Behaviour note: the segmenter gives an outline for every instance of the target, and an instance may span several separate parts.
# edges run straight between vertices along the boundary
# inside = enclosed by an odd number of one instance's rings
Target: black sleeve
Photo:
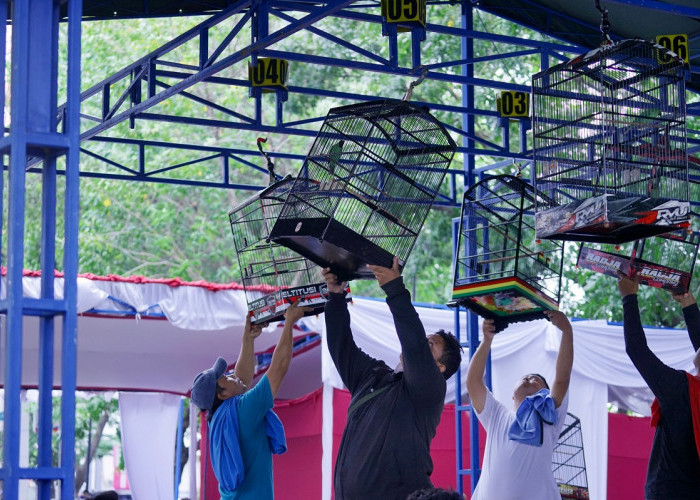
[[[626,351],[632,362],[663,407],[664,401],[679,383],[679,377],[684,377],[683,373],[667,366],[649,349],[641,321],[639,311],[637,295],[629,295],[623,298],[624,324],[624,335]]]
[[[683,308],[683,313],[688,333],[694,350],[697,351],[700,347],[700,310],[697,304],[695,303]]]
[[[429,406],[444,401],[446,386],[446,382],[436,363],[429,346],[425,330],[416,310],[411,302],[410,294],[403,284],[403,278],[399,277],[385,284],[383,288],[387,295],[386,300],[393,317],[396,330],[401,345],[404,369],[404,380],[412,400],[417,404]]]
[[[371,357],[358,348],[354,341],[350,325],[350,317],[344,293],[331,293],[330,297],[325,306],[325,319],[328,349],[332,359],[345,385],[352,395],[359,386],[362,380],[369,374],[372,367],[381,363]]]

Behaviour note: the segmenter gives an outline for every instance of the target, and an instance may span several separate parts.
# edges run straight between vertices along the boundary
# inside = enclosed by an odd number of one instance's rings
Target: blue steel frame
[[[82,0],[69,0],[67,85],[63,132],[57,132],[57,107],[59,2],[52,0],[29,0],[25,2],[13,2],[12,32],[11,129],[0,141],[0,151],[4,157],[9,155],[7,289],[7,299],[0,301],[0,312],[7,317],[2,356],[4,367],[4,393],[3,462],[0,471],[3,487],[3,499],[18,500],[21,480],[36,480],[39,500],[51,499],[52,482],[59,481],[61,498],[69,499],[74,496],[76,352],[77,326],[77,284],[79,181],[80,44]],[[38,450],[36,467],[20,467],[19,458],[21,369],[22,365],[22,336],[24,316],[39,316],[40,359],[38,417]],[[25,172],[29,159],[39,162],[42,179],[41,258],[41,297],[37,299],[24,298],[22,286],[25,215]],[[64,294],[62,299],[54,298],[54,273],[56,257],[57,160],[65,157],[64,236]],[[52,463],[52,392],[54,384],[54,322],[62,319],[61,352],[61,447],[57,468]],[[0,37],[4,43],[7,23],[2,18]],[[1,0],[0,13],[8,13],[8,0]],[[5,105],[4,85],[0,90]],[[3,185],[0,198],[5,198]]]
[[[224,70],[249,58],[266,57],[286,59],[298,67],[307,64],[343,67],[355,71],[384,73],[406,78],[416,78],[425,72],[426,78],[467,88],[478,86],[499,90],[530,91],[527,86],[474,77],[474,64],[532,54],[564,60],[571,54],[580,53],[582,49],[563,44],[519,39],[467,29],[428,23],[425,29],[414,29],[411,34],[411,67],[402,66],[398,51],[396,26],[384,22],[381,16],[365,12],[372,7],[379,11],[380,3],[375,1],[356,6],[351,1],[333,2],[320,6],[281,0],[257,1],[246,0],[234,4],[83,92],[80,99],[102,113],[98,116],[84,112],[82,118],[83,153],[104,163],[105,170],[80,172],[85,176],[206,186],[245,190],[260,190],[264,184],[236,184],[229,181],[230,162],[264,172],[257,164],[258,151],[254,150],[216,148],[197,145],[184,145],[103,135],[116,125],[126,121],[133,127],[137,120],[152,120],[257,132],[313,137],[317,134],[314,126],[323,120],[324,116],[303,120],[285,120],[283,103],[292,95],[313,95],[333,99],[343,103],[395,96],[375,96],[335,91],[331,82],[324,89],[289,86],[287,90],[276,90],[275,123],[264,123],[262,112],[262,94],[247,81],[217,75]],[[442,61],[421,65],[420,42],[427,34],[438,34],[455,37],[455,41],[480,39],[495,43],[518,44],[518,51],[484,57]],[[389,57],[385,58],[313,26],[321,18],[336,18],[381,25],[389,46]],[[335,46],[352,51],[359,60],[350,60],[319,54],[307,54],[271,49],[271,45],[302,30],[323,38]],[[246,114],[198,96],[191,89],[201,82],[249,89],[252,100],[251,111]],[[493,156],[520,161],[527,157],[527,150],[511,151],[509,135],[503,145],[493,144],[462,128],[447,126],[453,133],[467,139],[457,151],[467,155]],[[177,116],[151,112],[150,108],[176,94],[208,107],[228,118],[220,119]],[[150,169],[146,161],[146,148],[185,148],[199,153],[201,158],[185,163]],[[219,158],[223,165],[219,181],[174,178],[168,174],[180,167]],[[138,169],[120,164],[90,149],[90,144],[108,142],[137,148]],[[495,110],[475,109],[474,105],[454,105],[413,101],[429,106],[432,110],[462,116],[498,117]],[[448,172],[450,192],[437,198],[437,205],[460,206],[456,185],[464,174],[464,169],[452,169]],[[233,40],[250,23],[251,45],[223,57]],[[176,60],[177,50],[189,43],[199,46],[199,59],[196,64]],[[227,21],[236,25],[214,45],[212,32],[215,27],[221,28]],[[303,156],[270,153],[274,157],[303,162]],[[285,26],[268,35],[271,17]],[[299,19],[288,14],[291,10],[303,13]],[[469,3],[464,1],[462,9],[471,10]],[[120,94],[112,97],[113,89],[119,88]]]
[[[263,120],[263,94],[246,81],[219,75],[224,69],[262,57],[283,58],[293,63],[335,66],[363,72],[379,72],[409,79],[425,74],[426,79],[462,87],[462,99],[459,105],[413,101],[461,118],[461,128],[447,127],[462,140],[463,165],[448,172],[449,194],[441,195],[436,205],[460,207],[458,181],[466,190],[487,170],[530,161],[525,137],[530,121],[521,120],[518,151],[511,143],[508,120],[501,120],[504,141],[500,146],[480,138],[476,125],[479,117],[498,118],[497,110],[475,108],[475,87],[530,92],[527,86],[475,77],[476,64],[537,54],[544,70],[552,60],[561,61],[588,48],[516,38],[474,30],[474,1],[462,0],[460,28],[428,23],[424,28],[411,25],[410,62],[402,65],[397,25],[386,23],[379,14],[381,3],[375,0],[361,3],[345,0],[310,3],[290,0],[240,0],[156,50],[80,93],[80,44],[82,0],[68,0],[68,55],[66,103],[57,107],[58,0],[13,1],[13,28],[11,129],[0,141],[0,152],[9,158],[9,190],[7,299],[0,302],[0,312],[7,315],[3,359],[5,374],[5,410],[2,479],[4,499],[17,500],[20,479],[38,480],[40,500],[49,499],[51,481],[61,481],[61,498],[72,498],[74,483],[74,444],[79,176],[256,191],[266,186],[266,170],[259,166],[257,150],[177,144],[104,134],[124,122],[135,128],[137,120],[152,120],[205,127],[210,126],[249,132],[314,137],[322,116],[304,120],[286,120],[283,104],[293,95],[315,95],[343,103],[390,97],[342,92],[332,89],[294,86],[275,90],[274,124]],[[19,468],[19,438],[22,337],[22,317],[29,315],[40,316],[41,354],[38,468]],[[22,298],[24,215],[24,183],[26,172],[41,173],[44,187],[42,206],[42,296],[38,300]],[[462,374],[457,372],[457,488],[462,493],[464,476],[469,474],[472,491],[479,477],[478,423],[470,406],[461,403]],[[389,47],[387,59],[313,26],[324,18],[346,19],[368,24],[380,24]],[[53,383],[54,319],[63,317],[62,354],[61,450],[59,467],[51,467],[51,392]],[[353,53],[355,60],[272,49],[273,44],[305,30]],[[65,176],[64,299],[54,299],[56,176]],[[198,96],[192,89],[201,82],[247,88],[253,102],[247,114]],[[452,35],[461,46],[460,59],[422,63],[421,42],[430,34]],[[177,95],[223,114],[227,119],[175,116],[150,111],[155,105]],[[181,148],[200,154],[198,159],[184,163],[151,168],[146,161],[148,148]],[[222,163],[219,181],[168,177],[175,169],[216,158]],[[125,166],[90,149],[101,142],[136,148],[137,168]],[[478,344],[477,317],[468,315],[464,342],[456,310],[455,333],[472,355]],[[512,45],[511,51],[475,59],[474,40]],[[464,467],[462,453],[462,417],[469,411],[471,451],[469,467]],[[233,162],[247,168],[260,183],[230,183],[230,167]],[[198,43],[199,59],[196,64],[177,60],[177,49],[188,43]],[[9,0],[0,0],[0,57],[5,63],[5,36]],[[249,25],[251,39],[248,46],[232,52],[231,43]],[[80,170],[80,152],[104,164],[98,171]],[[235,25],[213,45],[213,28],[232,18]],[[700,131],[689,131],[689,153],[700,151]],[[305,156],[272,152],[270,156],[302,163]],[[98,115],[79,112],[86,102],[97,103]],[[700,116],[700,103],[688,105],[689,116]],[[650,0],[611,0],[632,5],[650,4]],[[270,33],[271,18],[283,26]],[[477,157],[494,161],[477,168]],[[3,73],[0,100],[5,105]],[[64,169],[56,160],[65,156]],[[5,195],[0,175],[0,197]],[[490,363],[486,381],[490,387]],[[659,9],[666,4],[651,2]],[[452,237],[457,243],[457,228]]]

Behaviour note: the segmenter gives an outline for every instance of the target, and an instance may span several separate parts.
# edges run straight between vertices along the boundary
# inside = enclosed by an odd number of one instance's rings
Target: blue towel
[[[237,409],[237,403],[241,396],[237,396],[224,401],[214,414],[209,424],[209,445],[212,464],[213,469],[219,483],[220,488],[227,491],[233,491],[241,484],[245,473],[238,437],[239,430]],[[275,454],[284,453],[287,449],[283,426],[278,416],[270,408],[265,415],[265,425],[271,452]]]
[[[555,404],[548,389],[542,389],[534,394],[525,398],[516,411],[516,418],[509,428],[508,435],[509,439],[533,446],[541,446],[543,441],[543,422],[553,426],[557,419]]]

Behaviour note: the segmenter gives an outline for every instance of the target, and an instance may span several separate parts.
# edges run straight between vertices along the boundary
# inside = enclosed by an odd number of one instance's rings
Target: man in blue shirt
[[[263,325],[252,326],[248,317],[244,331],[240,352],[233,373],[226,374],[227,362],[220,356],[213,366],[197,375],[191,389],[191,399],[200,409],[208,411],[210,454],[214,471],[218,481],[222,500],[244,499],[265,500],[273,498],[272,454],[287,451],[282,424],[272,410],[275,397],[290,364],[293,344],[292,327],[310,308],[298,307],[298,300],[285,311],[285,323],[280,339],[273,353],[269,368],[255,386],[251,389],[255,368],[254,341],[261,333]]]

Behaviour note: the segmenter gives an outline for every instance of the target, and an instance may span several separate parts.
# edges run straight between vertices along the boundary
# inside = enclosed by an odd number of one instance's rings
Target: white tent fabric
[[[140,279],[131,281],[79,278],[78,290],[79,317],[77,379],[79,388],[186,394],[194,375],[212,364],[218,354],[233,362],[239,350],[246,311],[245,297],[241,290],[224,289],[214,290],[201,286],[180,286]],[[605,500],[606,478],[608,385],[641,393],[645,384],[625,354],[622,326],[599,321],[579,321],[574,323],[575,355],[569,410],[581,419],[591,499]],[[545,321],[515,324],[497,336],[492,349],[494,395],[505,403],[510,399],[516,379],[525,373],[536,371],[552,380],[559,334]],[[368,354],[384,360],[391,366],[398,362],[399,346],[391,316],[384,301],[355,298],[350,308],[353,330],[357,342]],[[325,349],[314,348],[295,358],[278,397],[290,399],[305,395],[320,387],[343,387]],[[685,330],[646,329],[650,346],[664,362],[676,368],[691,370],[694,353]],[[26,316],[24,324],[22,382],[26,387],[36,386],[38,371],[38,319]],[[442,328],[454,331],[455,311],[446,309],[417,307],[428,334]],[[263,351],[277,344],[281,328],[273,323],[256,342],[256,351]],[[39,277],[24,277],[24,293],[31,297],[39,297]],[[323,316],[303,318],[308,330],[324,334],[325,326]],[[54,382],[60,381],[60,352],[56,352]],[[63,279],[56,278],[54,288],[57,298],[63,293]],[[454,401],[454,384],[449,383],[446,401]],[[330,474],[330,457],[324,456],[324,474]],[[328,477],[324,483],[324,496],[332,483]],[[143,319],[148,315],[161,315],[161,320]],[[172,462],[162,472],[172,474]],[[56,326],[56,335],[61,335],[60,320]],[[464,326],[466,313],[462,312],[460,324]],[[0,372],[0,384],[4,383],[4,372]],[[130,420],[128,406],[123,417]],[[331,432],[323,432],[327,441]],[[173,442],[174,429],[169,438]]]
[[[169,500],[173,498],[175,489],[174,480],[175,447],[174,440],[176,433],[181,397],[173,394],[133,393],[120,392],[119,401],[122,435],[122,447],[133,500]]]

